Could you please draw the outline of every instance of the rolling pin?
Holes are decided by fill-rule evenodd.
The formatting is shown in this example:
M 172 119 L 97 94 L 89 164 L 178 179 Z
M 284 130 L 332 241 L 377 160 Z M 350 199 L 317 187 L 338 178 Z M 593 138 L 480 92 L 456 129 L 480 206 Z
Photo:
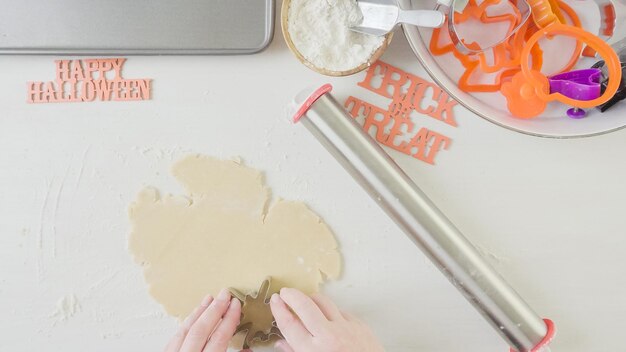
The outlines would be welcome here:
M 295 99 L 297 110 L 293 121 L 302 123 L 339 162 L 403 231 L 425 254 L 510 346 L 512 351 L 527 352 L 543 351 L 554 335 L 554 324 L 549 319 L 541 319 L 509 284 L 490 266 L 472 244 L 435 205 L 378 144 L 361 127 L 346 110 L 331 94 L 332 86 L 327 84 L 314 91 L 308 90 L 299 94 Z

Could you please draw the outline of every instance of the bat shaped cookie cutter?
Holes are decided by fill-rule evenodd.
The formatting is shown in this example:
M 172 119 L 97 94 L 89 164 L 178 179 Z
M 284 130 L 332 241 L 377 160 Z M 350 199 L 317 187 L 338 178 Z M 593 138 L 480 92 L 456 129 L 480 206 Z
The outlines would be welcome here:
M 271 297 L 271 277 L 267 277 L 262 283 L 258 291 L 251 294 L 245 294 L 233 288 L 228 289 L 232 295 L 242 302 L 242 315 L 240 323 L 234 334 L 244 331 L 246 332 L 243 345 L 243 349 L 247 349 L 254 343 L 258 341 L 263 342 L 267 342 L 274 336 L 280 338 L 284 338 L 278 328 L 270 310 L 269 301 Z M 256 319 L 254 320 L 249 316 L 256 313 Z
M 330 93 L 332 86 L 327 84 L 314 91 L 304 91 L 296 97 L 296 103 L 299 108 L 294 116 L 294 122 L 300 121 L 358 182 L 387 214 L 428 257 L 510 346 L 512 351 L 525 352 L 536 352 L 545 347 L 553 338 L 555 331 L 553 321 L 541 319 L 509 284 L 489 265 L 469 240 L 465 237 L 379 145 L 361 127 L 346 110 Z

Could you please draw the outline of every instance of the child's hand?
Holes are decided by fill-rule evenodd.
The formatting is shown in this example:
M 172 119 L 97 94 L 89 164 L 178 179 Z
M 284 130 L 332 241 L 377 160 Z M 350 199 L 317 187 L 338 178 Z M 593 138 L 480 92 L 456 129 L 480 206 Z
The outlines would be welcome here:
M 232 337 L 240 321 L 241 311 L 241 304 L 239 300 L 234 297 L 231 301 L 231 296 L 228 290 L 224 289 L 218 295 L 215 299 L 211 296 L 207 296 L 198 308 L 196 308 L 184 322 L 180 329 L 165 349 L 165 352 L 225 352 Z
M 271 309 L 277 324 L 285 339 L 277 342 L 276 347 L 285 352 L 378 352 L 384 350 L 371 331 L 366 325 L 353 317 L 340 311 L 334 303 L 325 296 L 317 294 L 310 297 L 295 289 L 285 288 L 278 294 L 274 294 L 271 299 Z

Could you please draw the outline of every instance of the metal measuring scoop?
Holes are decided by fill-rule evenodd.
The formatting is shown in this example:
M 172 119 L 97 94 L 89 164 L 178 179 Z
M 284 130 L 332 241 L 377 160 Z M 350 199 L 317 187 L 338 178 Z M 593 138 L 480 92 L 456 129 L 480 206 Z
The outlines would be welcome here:
M 445 23 L 445 15 L 439 11 L 431 10 L 405 10 L 400 7 L 396 0 L 358 0 L 357 3 L 362 13 L 363 17 L 362 22 L 351 25 L 350 29 L 357 32 L 378 36 L 383 36 L 396 29 L 400 23 L 410 24 L 421 27 L 439 28 Z

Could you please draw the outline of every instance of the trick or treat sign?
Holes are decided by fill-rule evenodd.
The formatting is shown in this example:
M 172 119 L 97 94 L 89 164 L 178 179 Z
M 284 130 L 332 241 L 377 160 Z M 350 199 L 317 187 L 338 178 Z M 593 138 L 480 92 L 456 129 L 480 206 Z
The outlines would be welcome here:
M 347 99 L 345 106 L 352 116 L 359 121 L 363 121 L 363 129 L 375 137 L 378 142 L 428 164 L 434 165 L 439 154 L 449 149 L 451 144 L 451 139 L 441 132 L 423 126 L 426 118 L 438 121 L 435 125 L 441 124 L 441 130 L 446 130 L 457 127 L 453 108 L 458 104 L 450 96 L 436 85 L 412 74 L 403 71 L 382 61 L 377 61 L 368 68 L 364 81 L 358 83 L 359 86 L 390 100 L 389 105 L 385 107 L 380 107 L 352 96 Z
M 27 103 L 50 103 L 73 102 L 114 101 L 131 101 L 150 100 L 152 79 L 127 79 L 123 77 L 122 71 L 126 58 L 104 58 L 102 59 L 66 60 L 58 60 L 54 62 L 55 80 L 45 81 L 33 81 L 27 83 Z

